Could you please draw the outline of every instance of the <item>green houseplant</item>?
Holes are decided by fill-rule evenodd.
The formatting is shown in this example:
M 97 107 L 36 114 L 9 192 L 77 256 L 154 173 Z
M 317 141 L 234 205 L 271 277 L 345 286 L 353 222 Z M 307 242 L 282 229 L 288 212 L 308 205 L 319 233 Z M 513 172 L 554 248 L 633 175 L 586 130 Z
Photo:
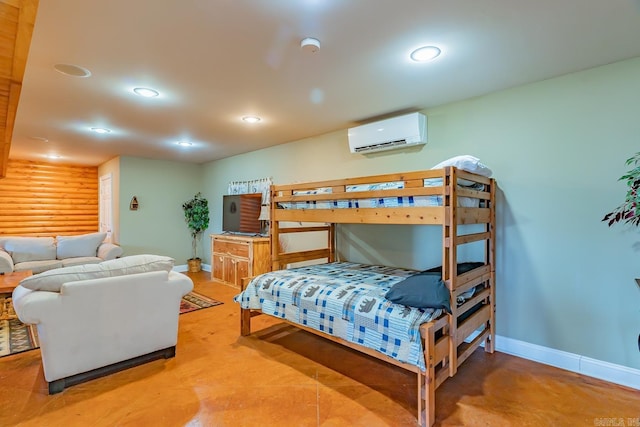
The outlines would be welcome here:
M 192 239 L 192 258 L 188 259 L 189 271 L 192 272 L 197 272 L 201 270 L 201 260 L 197 255 L 197 243 L 198 239 L 207 228 L 209 224 L 209 214 L 208 201 L 198 191 L 193 198 L 182 204 L 186 224 L 190 230 Z
M 624 162 L 628 166 L 633 166 L 631 170 L 627 171 L 624 175 L 619 178 L 620 181 L 626 181 L 627 186 L 627 190 L 624 201 L 612 211 L 605 215 L 602 221 L 607 221 L 609 226 L 619 222 L 624 222 L 636 226 L 640 226 L 640 195 L 639 191 L 640 185 L 640 152 L 638 152 Z M 638 337 L 638 347 L 640 351 L 640 334 Z M 636 279 L 636 283 L 640 286 L 640 279 Z
M 640 185 L 640 151 L 624 162 L 628 166 L 634 167 L 618 179 L 621 181 L 626 181 L 627 187 L 626 195 L 624 201 L 612 211 L 606 214 L 602 220 L 607 222 L 609 226 L 619 222 L 624 222 L 636 226 L 640 226 L 640 195 L 639 191 Z

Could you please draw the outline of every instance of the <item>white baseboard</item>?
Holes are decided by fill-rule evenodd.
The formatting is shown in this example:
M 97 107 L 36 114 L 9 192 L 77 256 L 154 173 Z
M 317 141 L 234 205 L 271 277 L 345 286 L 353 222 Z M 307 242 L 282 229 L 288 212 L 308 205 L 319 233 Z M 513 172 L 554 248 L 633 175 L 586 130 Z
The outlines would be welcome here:
M 613 383 L 640 390 L 640 370 L 610 363 L 575 354 L 501 336 L 496 336 L 495 349 L 501 352 L 563 369 L 580 374 L 604 380 Z
M 172 270 L 178 272 L 187 272 L 188 270 L 188 265 L 184 264 L 185 265 L 178 265 L 174 266 Z M 202 264 L 201 266 L 202 270 L 207 272 L 211 272 L 211 265 L 207 264 Z

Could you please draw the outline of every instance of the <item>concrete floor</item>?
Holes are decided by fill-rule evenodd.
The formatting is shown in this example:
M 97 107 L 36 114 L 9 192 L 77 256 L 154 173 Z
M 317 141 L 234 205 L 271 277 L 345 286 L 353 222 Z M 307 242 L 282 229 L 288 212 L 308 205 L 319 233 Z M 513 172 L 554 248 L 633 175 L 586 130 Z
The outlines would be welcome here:
M 254 334 L 248 337 L 239 337 L 239 308 L 231 299 L 239 290 L 209 280 L 209 273 L 189 274 L 194 279 L 196 291 L 222 301 L 223 305 L 180 315 L 178 351 L 174 359 L 156 361 L 66 389 L 63 393 L 48 396 L 38 350 L 0 358 L 0 426 L 366 426 L 415 426 L 416 375 L 263 316 L 252 319 Z M 500 353 L 486 354 L 480 348 L 459 370 L 456 376 L 445 381 L 436 394 L 436 426 L 557 426 L 640 425 L 640 392 Z

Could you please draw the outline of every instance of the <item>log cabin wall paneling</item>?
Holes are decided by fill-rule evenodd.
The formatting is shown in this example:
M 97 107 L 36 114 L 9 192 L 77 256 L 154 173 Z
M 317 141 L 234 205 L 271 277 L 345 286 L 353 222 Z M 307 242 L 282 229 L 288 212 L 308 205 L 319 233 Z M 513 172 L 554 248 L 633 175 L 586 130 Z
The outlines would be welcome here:
M 9 160 L 6 177 L 0 180 L 0 235 L 31 236 L 45 236 L 72 235 L 98 231 L 99 201 L 98 167 L 60 165 L 48 163 L 18 160 Z

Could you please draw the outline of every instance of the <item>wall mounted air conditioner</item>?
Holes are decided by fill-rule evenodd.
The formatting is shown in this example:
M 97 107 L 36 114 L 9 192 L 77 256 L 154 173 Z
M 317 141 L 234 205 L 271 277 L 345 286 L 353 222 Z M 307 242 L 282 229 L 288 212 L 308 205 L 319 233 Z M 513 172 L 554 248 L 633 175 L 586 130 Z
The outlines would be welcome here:
M 422 144 L 426 144 L 426 115 L 416 112 L 355 127 L 348 130 L 348 136 L 350 149 L 352 153 L 367 153 L 400 148 Z

